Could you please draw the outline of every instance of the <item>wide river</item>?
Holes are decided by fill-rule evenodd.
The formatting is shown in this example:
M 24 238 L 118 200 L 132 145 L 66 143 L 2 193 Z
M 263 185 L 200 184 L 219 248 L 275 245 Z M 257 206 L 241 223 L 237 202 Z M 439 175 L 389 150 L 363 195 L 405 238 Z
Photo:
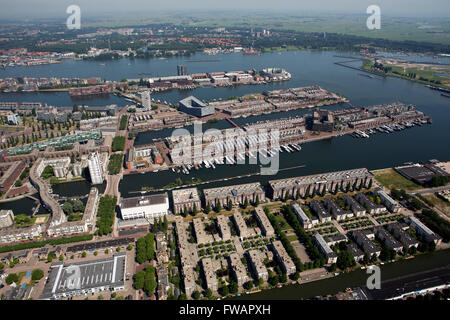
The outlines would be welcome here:
M 433 119 L 433 124 L 388 134 L 377 134 L 367 139 L 356 139 L 346 136 L 304 144 L 301 151 L 289 154 L 285 152 L 280 154 L 280 171 L 274 176 L 254 176 L 204 184 L 199 188 L 257 181 L 264 183 L 272 179 L 361 167 L 375 169 L 399 165 L 409 161 L 426 161 L 430 159 L 450 160 L 450 100 L 420 84 L 396 78 L 369 77 L 361 76 L 361 72 L 333 64 L 349 59 L 341 57 L 350 55 L 331 51 L 322 52 L 304 51 L 290 51 L 278 53 L 269 53 L 256 56 L 237 54 L 222 54 L 214 56 L 199 54 L 189 57 L 143 60 L 139 59 L 131 60 L 125 59 L 103 63 L 70 60 L 60 64 L 30 67 L 16 67 L 0 70 L 0 78 L 21 76 L 60 77 L 89 77 L 98 76 L 108 80 L 119 80 L 123 78 L 135 78 L 171 75 L 176 74 L 176 65 L 183 63 L 187 65 L 188 73 L 260 69 L 267 67 L 281 67 L 291 72 L 293 78 L 289 81 L 263 85 L 245 85 L 227 88 L 198 88 L 194 90 L 172 91 L 153 95 L 156 99 L 175 103 L 182 98 L 192 94 L 203 100 L 209 100 L 260 92 L 267 90 L 302 86 L 319 85 L 328 90 L 345 95 L 354 106 L 367 106 L 398 101 L 414 104 Z M 122 197 L 134 196 L 144 185 L 159 188 L 173 181 L 178 177 L 185 181 L 196 178 L 206 181 L 238 176 L 259 172 L 260 168 L 256 165 L 225 165 L 210 169 L 194 170 L 188 175 L 174 173 L 169 170 L 156 173 L 138 174 L 125 176 L 119 186 Z M 67 106 L 81 102 L 72 100 L 65 91 L 60 93 L 12 94 L 0 94 L 0 101 L 41 101 L 52 105 Z M 65 196 L 86 195 L 89 190 L 89 183 L 62 183 L 54 188 L 54 192 Z M 289 112 L 235 119 L 238 125 L 256 121 L 302 114 L 311 110 L 297 110 Z M 150 143 L 153 139 L 169 136 L 172 130 L 148 131 L 139 135 L 135 144 Z M 126 101 L 111 95 L 110 97 L 83 101 L 87 105 L 104 105 L 110 103 L 126 105 Z M 223 120 L 210 126 L 218 128 L 226 128 L 230 125 Z M 413 56 L 408 58 L 422 61 L 430 58 Z M 205 62 L 189 62 L 189 60 L 220 60 Z M 449 63 L 450 59 L 439 59 L 439 63 Z M 350 65 L 358 67 L 362 64 L 357 61 Z M 334 106 L 330 109 L 341 108 L 346 106 Z

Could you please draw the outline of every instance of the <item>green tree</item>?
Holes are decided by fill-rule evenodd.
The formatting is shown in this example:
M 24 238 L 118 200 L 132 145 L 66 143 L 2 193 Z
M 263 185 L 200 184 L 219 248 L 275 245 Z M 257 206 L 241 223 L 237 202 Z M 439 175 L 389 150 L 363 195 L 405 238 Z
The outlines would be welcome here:
M 252 281 L 248 281 L 244 283 L 243 286 L 246 290 L 251 290 L 253 287 L 253 283 Z
M 17 274 L 13 273 L 9 274 L 5 279 L 5 281 L 7 285 L 10 285 L 14 282 L 18 282 L 19 280 L 19 278 Z
M 342 270 L 355 266 L 356 264 L 355 260 L 351 252 L 345 250 L 339 252 L 338 257 L 336 265 Z
M 229 289 L 228 287 L 224 285 L 225 286 L 223 286 L 219 289 L 219 293 L 223 296 L 227 296 L 229 293 Z
M 31 275 L 32 280 L 39 280 L 43 278 L 44 274 L 44 272 L 40 269 L 34 269 L 31 274 Z
M 200 297 L 200 292 L 196 290 L 195 290 L 192 295 L 192 297 L 194 300 L 198 300 Z
M 238 291 L 238 284 L 234 281 L 232 281 L 229 285 L 229 292 L 233 294 L 236 294 Z

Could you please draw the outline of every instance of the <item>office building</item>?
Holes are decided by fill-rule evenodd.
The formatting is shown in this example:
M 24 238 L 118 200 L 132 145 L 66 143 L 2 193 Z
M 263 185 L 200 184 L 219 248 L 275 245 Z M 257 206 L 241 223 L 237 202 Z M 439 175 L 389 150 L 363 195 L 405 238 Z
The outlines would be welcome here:
M 203 117 L 214 114 L 215 110 L 214 106 L 209 106 L 193 96 L 189 96 L 189 97 L 179 101 L 179 110 L 185 113 L 198 117 Z
M 167 193 L 161 193 L 152 195 L 135 197 L 129 198 L 122 198 L 119 204 L 120 210 L 121 215 L 123 220 L 144 218 L 149 219 L 158 218 L 168 214 L 169 206 L 168 196 Z

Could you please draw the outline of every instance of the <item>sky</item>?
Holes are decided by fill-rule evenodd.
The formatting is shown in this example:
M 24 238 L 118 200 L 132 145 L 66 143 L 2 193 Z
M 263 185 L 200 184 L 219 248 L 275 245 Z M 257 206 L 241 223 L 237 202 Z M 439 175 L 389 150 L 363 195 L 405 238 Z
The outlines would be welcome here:
M 224 10 L 233 10 L 284 11 L 294 14 L 334 13 L 339 14 L 366 14 L 366 10 L 369 5 L 378 5 L 381 9 L 381 14 L 397 17 L 450 17 L 450 0 L 444 0 L 321 0 L 229 0 L 225 1 L 217 0 L 0 0 L 0 19 L 21 19 L 67 17 L 66 8 L 73 4 L 80 6 L 82 14 L 86 17 L 90 17 L 110 15 L 111 16 L 138 13 L 139 15 L 156 13 L 160 11 L 201 11 Z

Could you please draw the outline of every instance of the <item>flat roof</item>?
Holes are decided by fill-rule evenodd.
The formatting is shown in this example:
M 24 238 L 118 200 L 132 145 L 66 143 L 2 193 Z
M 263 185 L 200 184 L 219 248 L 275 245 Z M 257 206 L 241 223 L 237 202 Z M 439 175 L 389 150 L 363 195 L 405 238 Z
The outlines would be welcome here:
M 48 280 L 40 297 L 42 300 L 72 292 L 108 286 L 124 286 L 124 279 L 126 263 L 126 253 L 119 253 L 112 257 L 101 259 L 73 263 L 67 264 L 58 262 L 52 265 Z M 80 291 L 77 295 L 81 295 Z
M 186 189 L 172 190 L 172 196 L 174 204 L 189 202 L 200 201 L 200 198 L 198 193 L 197 188 L 190 188 Z
M 122 209 L 139 207 L 146 206 L 162 204 L 165 204 L 168 198 L 168 197 L 167 193 L 163 193 L 159 194 L 156 194 L 152 195 L 142 196 L 130 198 L 122 198 L 120 204 L 120 208 Z

